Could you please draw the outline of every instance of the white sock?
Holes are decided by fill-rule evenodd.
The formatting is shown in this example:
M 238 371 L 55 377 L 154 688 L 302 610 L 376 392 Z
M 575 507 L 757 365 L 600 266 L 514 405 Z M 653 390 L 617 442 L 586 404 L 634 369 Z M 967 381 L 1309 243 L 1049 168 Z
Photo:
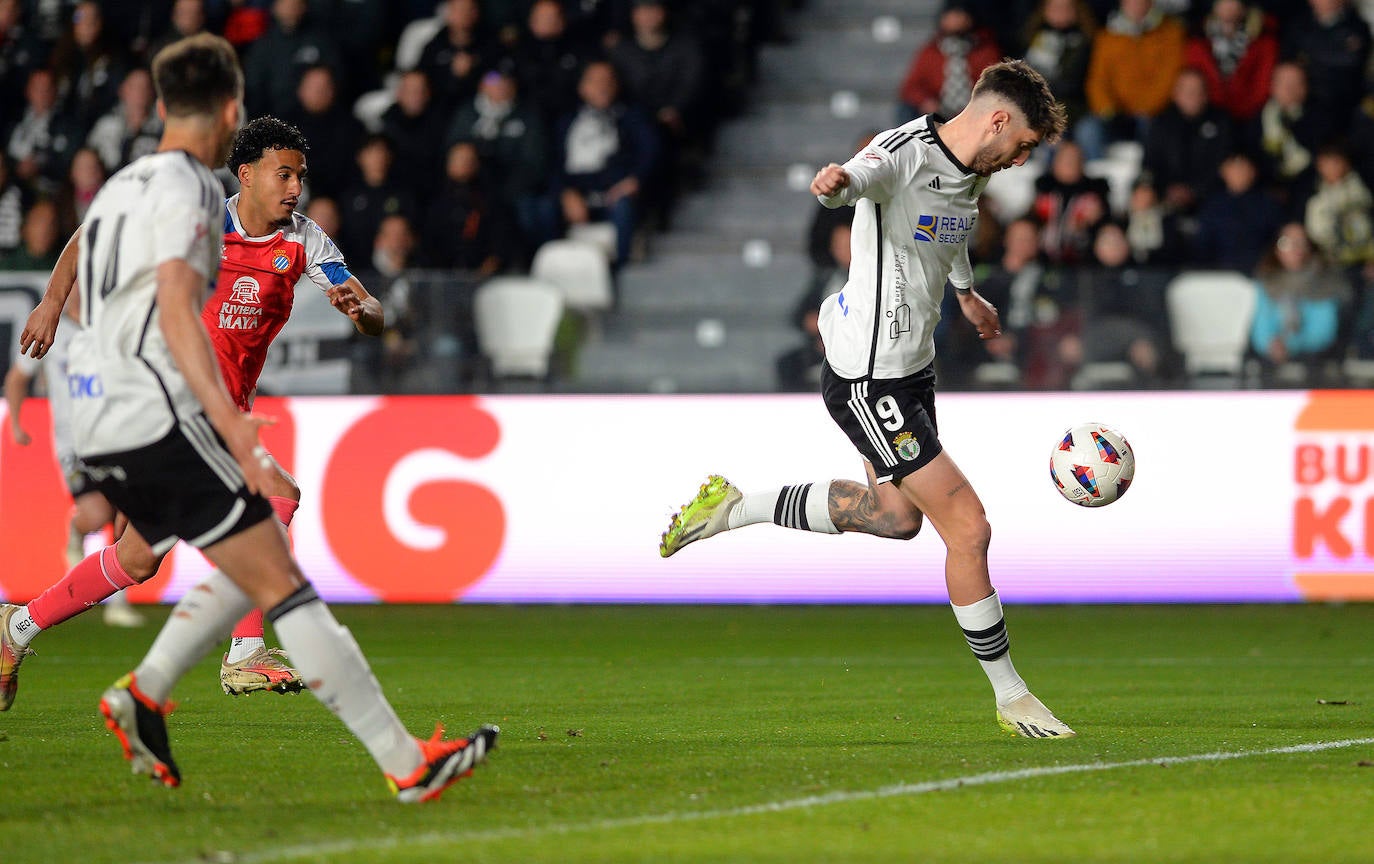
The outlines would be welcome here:
M 26 606 L 21 606 L 11 617 L 9 621 L 9 636 L 12 642 L 21 647 L 27 647 L 42 629 L 33 621 Z
M 988 597 L 967 606 L 950 605 L 972 651 L 979 661 L 994 690 L 997 704 L 1007 704 L 1028 693 L 1028 687 L 1016 671 L 1009 655 L 1009 641 L 999 596 L 995 591 Z
M 364 656 L 348 630 L 340 625 L 326 606 L 308 585 L 266 613 L 283 647 L 315 696 L 344 722 L 370 753 L 384 773 L 399 779 L 411 775 L 424 761 L 418 744 L 402 724 L 384 695 Z
M 822 484 L 804 484 L 785 486 L 764 492 L 745 494 L 728 516 L 729 529 L 770 521 L 781 526 L 807 531 L 830 534 L 841 533 L 830 519 L 828 508 L 829 480 Z
M 259 649 L 265 648 L 265 640 L 260 637 L 235 637 L 230 640 L 230 645 L 227 655 L 227 662 L 231 664 L 239 662 L 246 658 Z
M 143 660 L 134 671 L 139 689 L 159 704 L 166 702 L 175 684 L 190 668 L 230 634 L 234 625 L 253 607 L 252 600 L 224 574 L 217 570 L 189 591 L 176 605 Z

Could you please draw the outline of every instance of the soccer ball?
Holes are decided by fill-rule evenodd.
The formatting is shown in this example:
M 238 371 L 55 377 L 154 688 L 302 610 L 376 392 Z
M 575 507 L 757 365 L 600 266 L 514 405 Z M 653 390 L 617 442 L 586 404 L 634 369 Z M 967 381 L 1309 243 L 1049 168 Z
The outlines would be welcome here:
M 1099 423 L 1083 423 L 1068 429 L 1054 448 L 1050 460 L 1051 477 L 1058 491 L 1070 502 L 1087 507 L 1101 507 L 1116 501 L 1127 491 L 1134 475 L 1135 459 L 1131 446 L 1120 432 Z

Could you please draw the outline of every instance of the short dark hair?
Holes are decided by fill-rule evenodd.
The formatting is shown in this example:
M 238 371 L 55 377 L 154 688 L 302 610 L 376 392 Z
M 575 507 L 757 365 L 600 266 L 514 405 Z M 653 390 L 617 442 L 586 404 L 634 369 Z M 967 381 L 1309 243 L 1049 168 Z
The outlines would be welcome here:
M 295 126 L 270 115 L 257 118 L 245 125 L 236 135 L 226 165 L 236 175 L 241 165 L 258 162 L 268 150 L 293 150 L 306 154 L 310 149 L 303 133 Z
M 972 90 L 973 99 L 984 95 L 995 95 L 1008 101 L 1022 112 L 1030 128 L 1041 134 L 1045 143 L 1051 143 L 1061 136 L 1067 125 L 1067 115 L 1064 106 L 1056 101 L 1045 78 L 1025 61 L 1008 58 L 983 70 Z
M 152 61 L 152 74 L 158 98 L 162 101 L 169 117 L 183 117 L 200 114 L 207 115 L 219 110 L 226 101 L 238 99 L 243 95 L 244 82 L 243 74 L 233 47 L 223 38 L 206 32 L 176 41 L 159 51 Z

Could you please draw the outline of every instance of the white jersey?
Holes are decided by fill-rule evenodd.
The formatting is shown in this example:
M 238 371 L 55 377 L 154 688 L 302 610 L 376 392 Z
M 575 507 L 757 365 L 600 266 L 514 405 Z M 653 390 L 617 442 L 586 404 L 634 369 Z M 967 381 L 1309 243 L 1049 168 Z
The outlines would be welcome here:
M 829 364 L 838 376 L 852 380 L 863 378 L 893 379 L 909 376 L 934 361 L 934 335 L 947 280 L 961 288 L 972 287 L 972 273 L 966 245 L 976 223 L 978 199 L 988 181 L 961 163 L 942 142 L 929 114 L 892 130 L 882 132 L 843 166 L 850 176 L 849 185 L 832 198 L 819 198 L 826 207 L 856 206 L 851 239 L 852 261 L 844 291 L 823 301 L 818 322 Z
M 164 438 L 177 422 L 200 414 L 201 406 L 176 367 L 160 327 L 156 271 L 159 264 L 176 259 L 185 260 L 205 281 L 207 292 L 215 279 L 221 254 L 224 192 L 221 184 L 208 168 L 184 151 L 167 151 L 139 158 L 110 178 L 93 200 L 84 221 L 79 245 L 78 280 L 82 302 L 81 320 L 86 329 L 72 338 L 67 386 L 72 399 L 72 429 L 76 453 L 83 458 L 136 449 Z
M 43 375 L 50 411 L 54 453 L 65 474 L 77 464 L 70 428 L 70 402 L 67 379 L 69 342 L 80 327 L 78 323 L 63 315 L 55 332 L 53 342 L 42 358 L 36 359 L 23 352 L 15 358 L 14 365 L 31 379 L 41 371 Z

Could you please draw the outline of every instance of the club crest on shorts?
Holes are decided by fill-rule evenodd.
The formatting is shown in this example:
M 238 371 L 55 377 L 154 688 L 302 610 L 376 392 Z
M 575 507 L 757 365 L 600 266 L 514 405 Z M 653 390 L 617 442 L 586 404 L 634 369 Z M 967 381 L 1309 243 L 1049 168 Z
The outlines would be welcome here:
M 902 432 L 893 441 L 893 447 L 898 456 L 906 461 L 913 461 L 919 456 L 921 449 L 919 442 L 911 432 Z

